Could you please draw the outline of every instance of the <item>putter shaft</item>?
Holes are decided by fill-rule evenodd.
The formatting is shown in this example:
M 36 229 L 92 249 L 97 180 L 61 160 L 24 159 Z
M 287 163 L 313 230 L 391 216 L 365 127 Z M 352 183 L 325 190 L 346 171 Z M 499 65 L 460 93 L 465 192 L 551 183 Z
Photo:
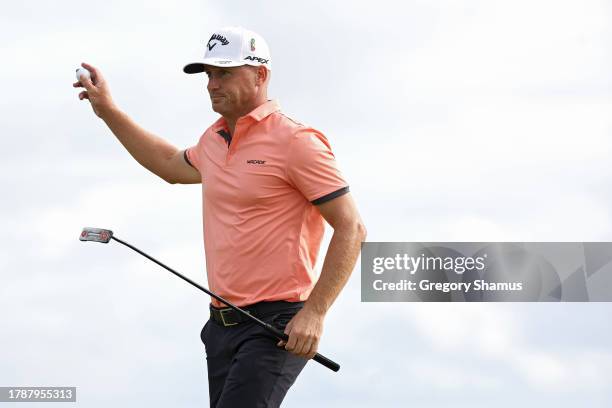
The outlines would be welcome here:
M 288 335 L 269 324 L 253 316 L 244 310 L 228 301 L 188 278 L 159 261 L 137 248 L 111 234 L 110 239 L 114 240 L 135 251 L 164 268 L 170 272 L 204 292 L 219 301 L 225 304 L 236 311 L 247 317 L 257 324 L 270 332 L 280 339 L 286 342 L 288 341 Z M 318 353 L 312 359 L 335 372 L 337 372 L 340 368 L 339 364 Z

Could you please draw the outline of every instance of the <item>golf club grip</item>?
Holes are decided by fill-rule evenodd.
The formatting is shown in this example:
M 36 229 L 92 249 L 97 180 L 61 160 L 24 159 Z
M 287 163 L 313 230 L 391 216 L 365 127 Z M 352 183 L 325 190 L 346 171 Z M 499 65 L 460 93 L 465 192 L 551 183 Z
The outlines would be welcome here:
M 335 372 L 338 372 L 340 368 L 340 365 L 333 361 L 318 353 L 317 352 L 313 358 L 313 360 L 314 360 L 326 367 Z
M 312 359 L 333 371 L 338 372 L 340 368 L 339 364 L 318 353 L 317 352 Z M 287 343 L 289 336 L 283 332 L 268 324 L 266 324 L 266 328 L 272 332 L 277 338 L 281 339 Z

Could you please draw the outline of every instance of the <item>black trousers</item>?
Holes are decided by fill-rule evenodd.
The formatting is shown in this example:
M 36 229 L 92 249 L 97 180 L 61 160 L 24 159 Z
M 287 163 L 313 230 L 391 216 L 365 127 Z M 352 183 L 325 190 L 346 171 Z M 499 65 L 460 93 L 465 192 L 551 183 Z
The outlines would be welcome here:
M 307 359 L 297 356 L 276 345 L 278 341 L 274 336 L 258 325 L 249 321 L 232 326 L 225 327 L 210 318 L 201 331 L 201 339 L 205 346 L 208 372 L 210 404 L 210 408 L 266 408 L 279 407 L 287 392 L 308 361 Z M 267 303 L 265 314 L 257 317 L 283 331 L 290 319 L 301 309 L 303 303 L 281 302 Z

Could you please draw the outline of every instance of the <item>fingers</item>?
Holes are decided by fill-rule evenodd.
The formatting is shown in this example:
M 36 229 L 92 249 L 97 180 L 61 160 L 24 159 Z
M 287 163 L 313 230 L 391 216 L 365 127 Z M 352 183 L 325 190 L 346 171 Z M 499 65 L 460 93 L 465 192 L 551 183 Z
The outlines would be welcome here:
M 291 332 L 293 333 L 289 333 L 289 338 L 287 343 L 281 341 L 277 344 L 280 346 L 285 345 L 285 349 L 301 357 L 308 358 L 312 358 L 316 354 L 318 347 L 318 339 L 313 335 L 303 334 L 299 335 L 295 332 Z
M 293 335 L 289 334 L 289 338 L 287 344 L 285 345 L 285 349 L 291 352 L 295 352 L 296 347 L 298 344 L 298 340 L 296 335 L 294 333 Z
M 302 350 L 305 346 L 307 342 L 307 339 L 302 336 L 298 335 L 298 333 L 294 333 L 294 335 L 289 337 L 289 341 L 286 347 L 287 350 L 290 351 L 295 354 L 300 355 L 302 354 Z
M 93 65 L 83 62 L 82 61 L 81 66 L 85 68 L 91 72 L 93 73 L 94 72 L 97 70 Z
M 95 86 L 101 82 L 101 75 L 98 69 L 89 64 L 85 63 L 81 63 L 81 66 L 89 71 L 91 75 L 91 79 L 84 76 L 81 76 L 78 81 L 71 85 L 76 88 L 82 87 L 88 90 Z
M 298 347 L 291 349 L 285 342 L 281 340 L 276 345 L 280 347 L 284 347 L 288 351 L 308 359 L 312 359 L 318 351 L 318 341 L 313 341 L 309 343 L 307 347 L 305 342 L 304 346 L 300 348 L 300 351 L 298 351 Z
M 310 350 L 310 342 L 308 341 L 304 341 L 306 342 L 300 342 L 296 347 L 293 352 L 298 355 L 301 356 L 305 356 L 306 353 L 304 352 Z
M 318 346 L 319 342 L 320 341 L 317 340 L 313 341 L 309 350 L 305 352 L 305 357 L 309 359 L 311 359 L 314 357 L 318 350 Z
M 279 340 L 276 346 L 283 347 L 288 351 L 303 358 L 313 358 L 317 351 L 319 342 L 322 332 L 322 317 L 306 313 L 302 310 L 295 315 L 288 323 L 285 328 L 284 332 L 288 337 L 287 341 Z
M 82 61 L 81 66 L 87 69 L 91 74 L 91 80 L 93 84 L 96 84 L 102 80 L 102 76 L 100 71 L 95 67 L 87 63 L 83 62 Z
M 306 337 L 303 342 L 302 345 L 301 349 L 297 354 L 301 356 L 306 358 L 310 353 L 314 344 L 314 338 L 310 337 Z
M 79 80 L 71 85 L 75 88 L 84 88 L 87 90 L 82 92 L 78 94 L 79 100 L 89 99 L 89 95 L 87 91 L 91 91 L 95 87 L 94 82 L 94 75 L 99 75 L 99 73 L 94 67 L 89 64 L 85 63 L 81 63 L 81 66 L 85 68 L 89 71 L 91 75 L 91 79 L 85 76 L 80 76 Z
M 86 89 L 89 90 L 94 87 L 94 85 L 91 80 L 85 76 L 81 76 L 79 81 L 77 83 L 79 84 Z

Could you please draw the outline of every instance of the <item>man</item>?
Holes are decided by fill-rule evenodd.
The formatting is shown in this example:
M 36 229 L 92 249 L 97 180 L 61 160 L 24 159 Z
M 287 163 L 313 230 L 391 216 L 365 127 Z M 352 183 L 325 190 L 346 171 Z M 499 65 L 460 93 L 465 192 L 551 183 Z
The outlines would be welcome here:
M 228 27 L 215 32 L 206 45 L 204 61 L 184 66 L 185 73 L 206 73 L 213 111 L 222 115 L 201 137 L 196 145 L 184 150 L 180 150 L 140 127 L 115 105 L 100 70 L 88 64 L 82 64 L 92 73 L 92 80 L 83 79 L 73 85 L 86 88 L 78 97 L 89 100 L 94 111 L 107 125 L 132 156 L 143 166 L 169 183 L 202 183 L 204 235 L 208 283 L 211 290 L 288 334 L 289 338 L 286 344 L 217 301 L 213 299 L 210 306 L 211 316 L 200 333 L 207 355 L 210 401 L 212 407 L 278 407 L 307 361 L 316 354 L 323 329 L 324 317 L 351 274 L 366 232 L 346 183 L 338 169 L 328 141 L 320 132 L 292 120 L 281 113 L 278 104 L 267 97 L 271 68 L 269 49 L 263 38 L 254 32 L 238 27 Z M 324 230 L 324 219 L 335 229 L 318 281 L 314 269 Z

